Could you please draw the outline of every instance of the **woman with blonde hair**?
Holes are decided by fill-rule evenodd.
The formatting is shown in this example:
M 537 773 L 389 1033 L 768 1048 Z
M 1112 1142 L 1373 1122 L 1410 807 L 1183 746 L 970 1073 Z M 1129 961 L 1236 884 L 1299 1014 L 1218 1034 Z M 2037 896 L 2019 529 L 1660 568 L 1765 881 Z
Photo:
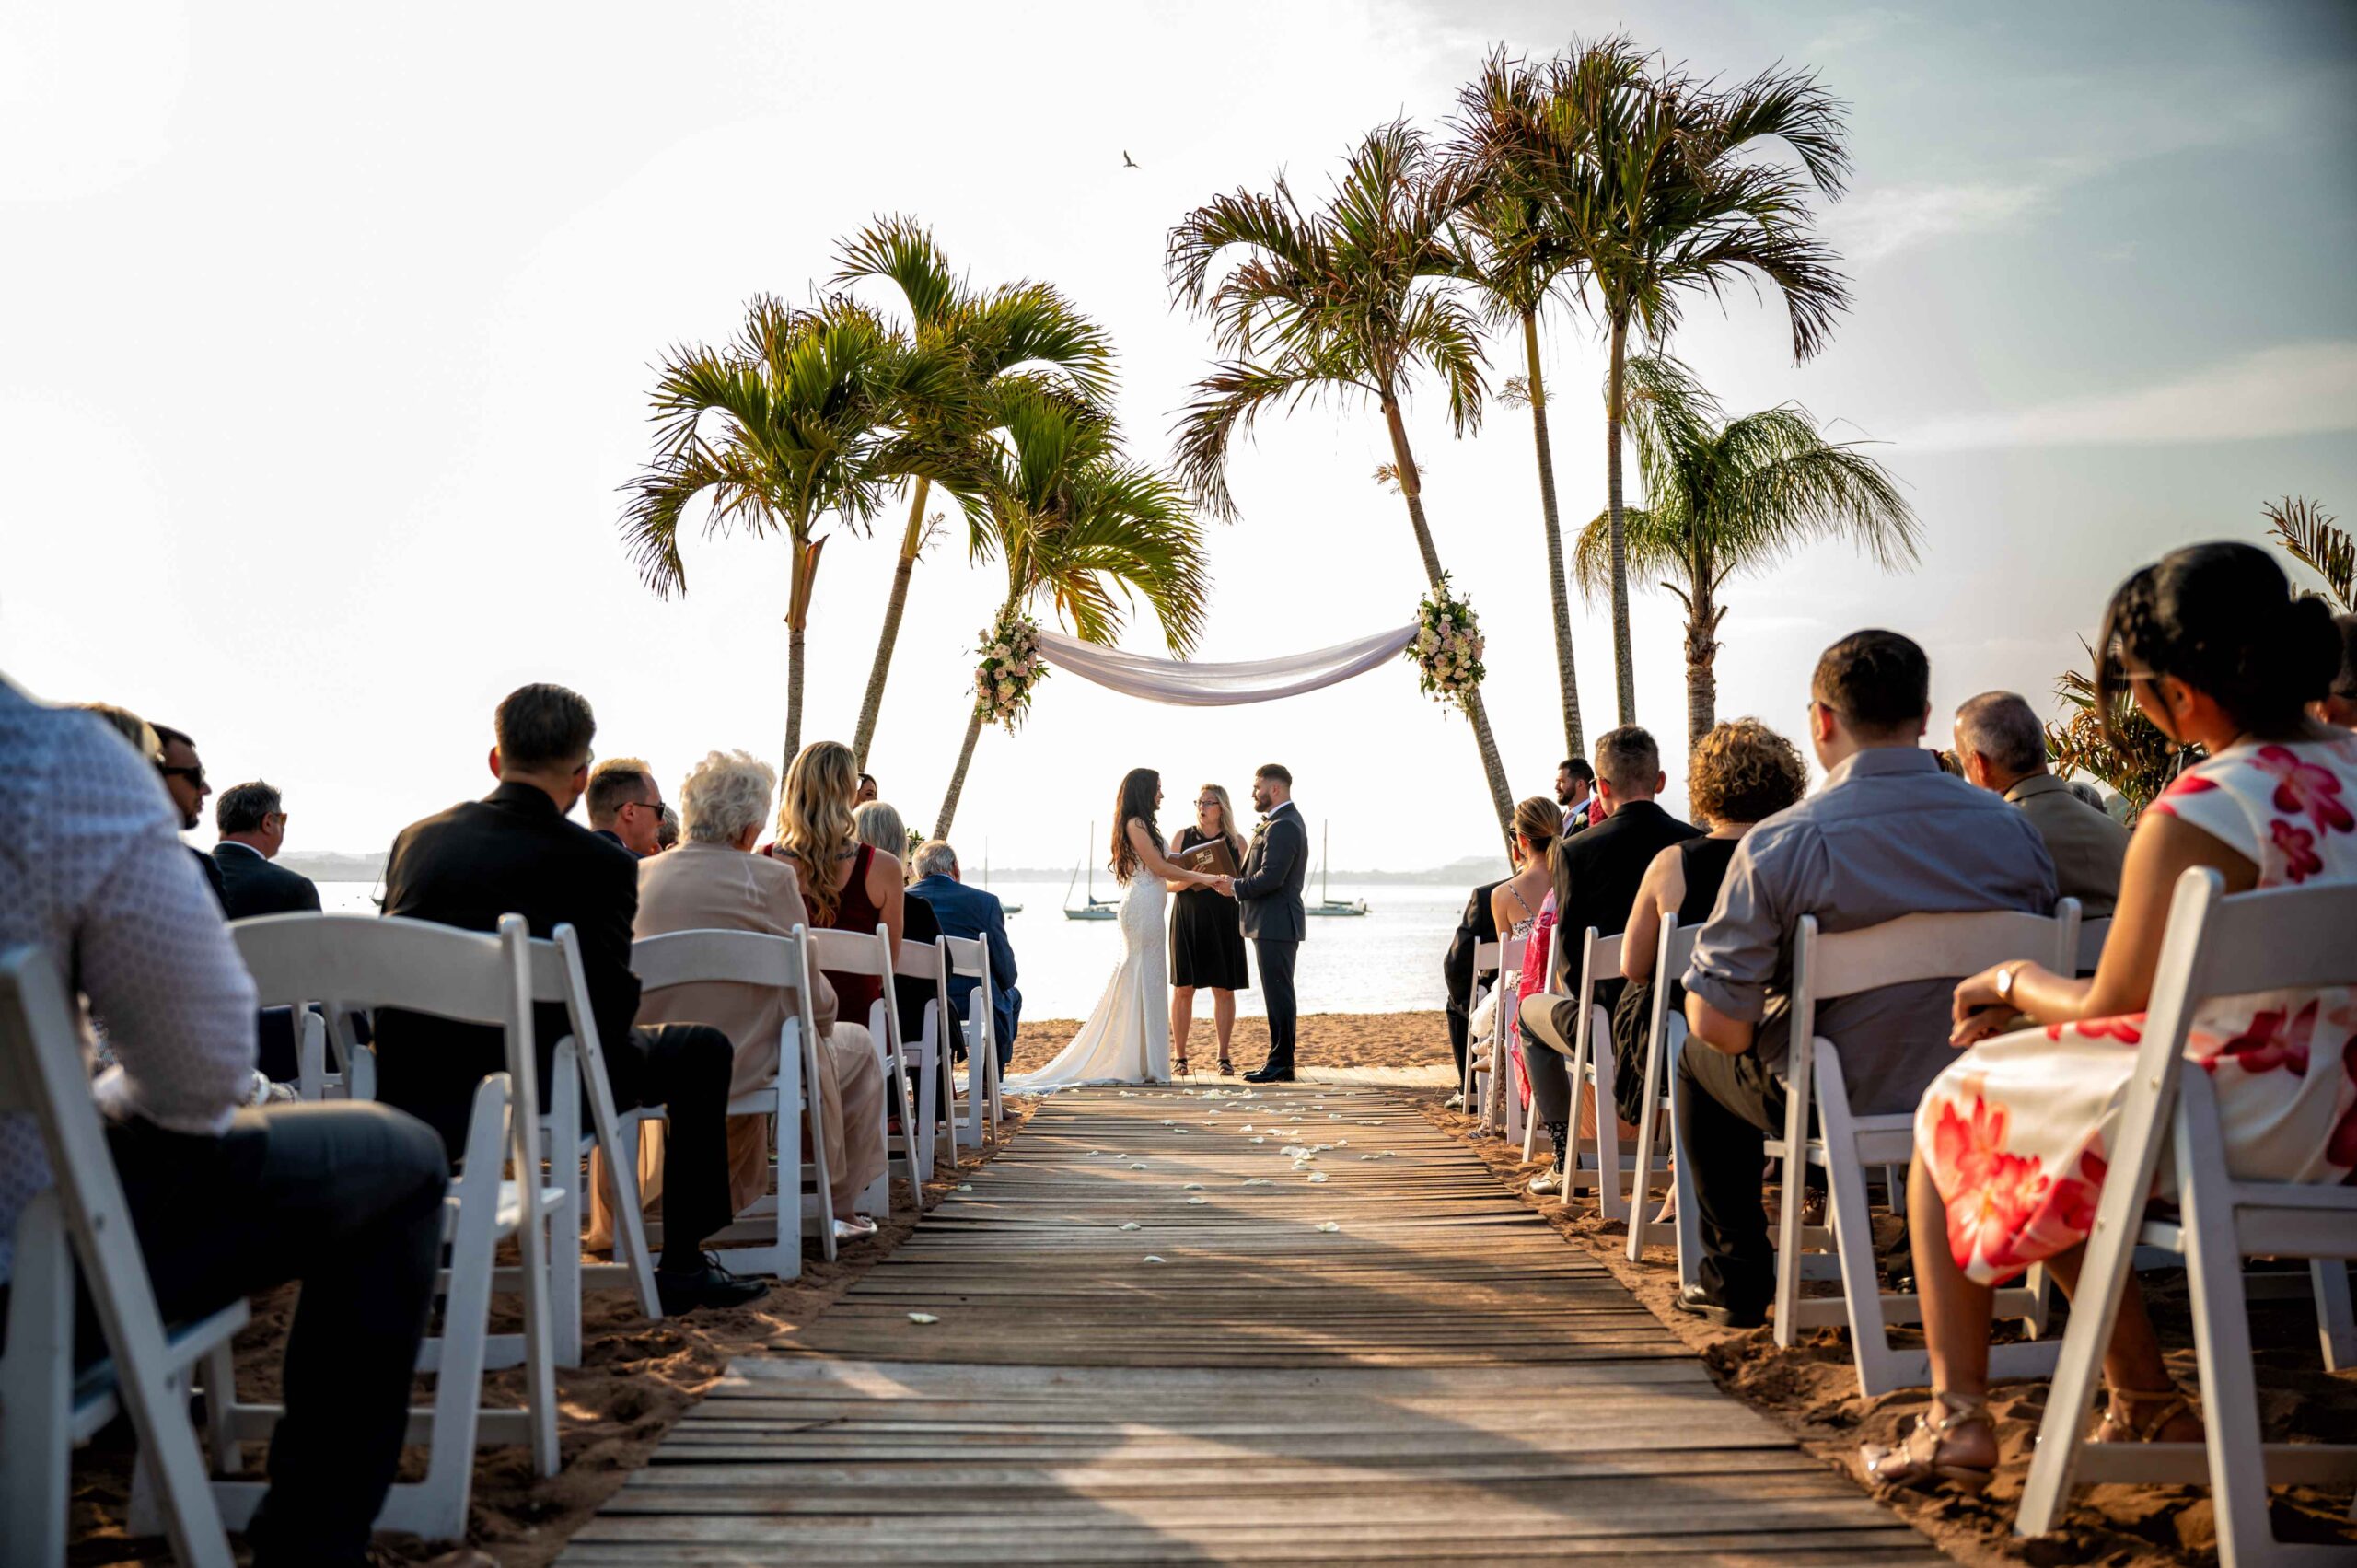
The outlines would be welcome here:
M 904 880 L 898 854 L 862 842 L 853 810 L 859 773 L 852 749 L 839 742 L 820 741 L 807 745 L 791 764 L 780 803 L 777 839 L 767 853 L 794 864 L 815 926 L 870 934 L 882 924 L 896 953 L 903 934 L 905 912 Z M 882 991 L 877 977 L 830 971 L 825 976 L 836 992 L 844 1017 L 865 1025 Z
M 1237 906 L 1213 889 L 1191 881 L 1169 883 L 1174 898 L 1170 929 L 1172 993 L 1170 1017 L 1175 1074 L 1190 1073 L 1187 1052 L 1197 988 L 1213 992 L 1218 1051 L 1217 1071 L 1224 1076 L 1236 1073 L 1229 1052 L 1236 1013 L 1236 993 L 1248 987 L 1249 978 Z M 1236 865 L 1241 868 L 1247 850 L 1246 838 L 1237 830 L 1228 792 L 1217 784 L 1206 784 L 1198 790 L 1195 822 L 1181 830 L 1174 849 L 1180 853 L 1224 838 Z

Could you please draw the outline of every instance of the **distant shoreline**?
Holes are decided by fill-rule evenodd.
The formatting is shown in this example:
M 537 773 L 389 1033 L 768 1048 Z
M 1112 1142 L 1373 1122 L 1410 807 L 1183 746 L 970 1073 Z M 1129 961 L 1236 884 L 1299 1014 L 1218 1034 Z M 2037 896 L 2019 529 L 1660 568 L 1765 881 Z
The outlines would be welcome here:
M 1472 856 L 1444 866 L 1414 871 L 1358 871 L 1337 868 L 1330 873 L 1331 880 L 1355 886 L 1425 885 L 1469 888 L 1501 879 L 1510 873 L 1504 860 Z M 279 856 L 278 865 L 318 881 L 374 883 L 382 876 L 386 860 L 383 854 L 358 854 L 331 852 L 287 852 Z M 993 881 L 1051 882 L 1071 876 L 1071 866 L 1039 868 L 992 867 Z

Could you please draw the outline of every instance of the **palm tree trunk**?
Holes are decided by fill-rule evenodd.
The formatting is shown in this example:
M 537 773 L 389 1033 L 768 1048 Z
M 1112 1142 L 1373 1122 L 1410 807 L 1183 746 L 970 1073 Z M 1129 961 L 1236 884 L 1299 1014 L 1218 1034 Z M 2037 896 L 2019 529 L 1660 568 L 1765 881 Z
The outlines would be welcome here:
M 1560 690 L 1568 756 L 1581 757 L 1585 749 L 1569 615 L 1569 603 L 1540 359 L 1536 311 L 1523 314 L 1528 389 L 1541 499 Z
M 784 756 L 779 777 L 784 778 L 800 750 L 805 684 L 805 638 L 808 608 L 824 539 L 803 543 L 797 540 L 792 559 L 789 601 L 786 621 L 789 629 L 788 668 L 788 708 Z
M 1607 470 L 1611 598 L 1615 650 L 1618 721 L 1624 726 L 1636 722 L 1623 508 L 1622 437 L 1628 319 L 1624 310 L 1614 315 L 1610 326 L 1608 398 L 1608 443 Z
M 1698 743 L 1715 725 L 1715 629 L 1720 614 L 1713 597 L 1713 561 L 1707 549 L 1698 547 L 1694 556 L 1686 638 L 1689 746 Z
M 978 703 L 969 723 L 954 771 L 931 836 L 935 839 L 947 840 L 962 793 L 962 789 L 982 726 L 982 713 Z
M 921 477 L 916 481 L 900 552 L 853 743 L 858 767 L 865 771 L 879 714 L 882 698 L 908 595 L 911 578 L 923 541 L 923 507 L 929 494 L 930 480 Z
M 1380 401 L 1395 454 L 1395 465 L 1431 591 L 1436 596 L 1444 590 L 1444 577 L 1421 497 L 1420 481 L 1396 399 L 1387 396 Z M 1462 703 L 1472 726 L 1500 830 L 1512 856 L 1512 799 L 1502 761 L 1478 687 L 1467 692 Z

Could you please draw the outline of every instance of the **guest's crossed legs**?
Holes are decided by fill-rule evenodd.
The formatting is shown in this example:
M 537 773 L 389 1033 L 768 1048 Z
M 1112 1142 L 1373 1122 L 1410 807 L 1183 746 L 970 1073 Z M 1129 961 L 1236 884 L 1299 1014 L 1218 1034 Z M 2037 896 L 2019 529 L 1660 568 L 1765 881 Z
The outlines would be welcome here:
M 671 1271 L 702 1268 L 702 1243 L 728 1224 L 732 1216 L 726 1125 L 734 1051 L 726 1034 L 715 1028 L 693 1023 L 635 1028 L 606 1050 L 609 1080 L 618 1109 L 662 1107 L 668 1121 L 661 1200 L 664 1232 L 661 1266 Z
M 140 1121 L 110 1129 L 110 1144 L 165 1319 L 187 1319 L 289 1281 L 302 1282 L 284 1361 L 284 1413 L 269 1446 L 270 1490 L 250 1529 L 258 1564 L 359 1564 L 395 1469 L 406 1428 L 411 1383 L 437 1267 L 448 1168 L 440 1139 L 424 1123 L 383 1106 L 346 1103 L 241 1111 L 221 1138 L 172 1133 Z M 99 1343 L 86 1308 L 83 1345 Z

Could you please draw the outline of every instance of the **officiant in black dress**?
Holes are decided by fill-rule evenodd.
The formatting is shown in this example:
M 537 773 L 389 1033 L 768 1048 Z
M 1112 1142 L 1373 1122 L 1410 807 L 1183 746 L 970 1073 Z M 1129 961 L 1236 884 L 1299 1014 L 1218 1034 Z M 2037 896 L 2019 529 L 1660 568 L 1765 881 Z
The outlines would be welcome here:
M 1171 921 L 1171 1035 L 1174 1074 L 1189 1072 L 1188 1047 L 1197 988 L 1212 991 L 1218 1046 L 1218 1072 L 1226 1076 L 1236 1072 L 1229 1053 L 1236 1010 L 1236 993 L 1249 987 L 1249 973 L 1237 901 L 1209 888 L 1172 883 L 1174 896 Z M 1198 791 L 1196 822 L 1182 830 L 1170 850 L 1175 860 L 1192 849 L 1225 839 L 1233 867 L 1241 867 L 1247 842 L 1236 828 L 1227 791 L 1216 784 L 1207 784 Z

